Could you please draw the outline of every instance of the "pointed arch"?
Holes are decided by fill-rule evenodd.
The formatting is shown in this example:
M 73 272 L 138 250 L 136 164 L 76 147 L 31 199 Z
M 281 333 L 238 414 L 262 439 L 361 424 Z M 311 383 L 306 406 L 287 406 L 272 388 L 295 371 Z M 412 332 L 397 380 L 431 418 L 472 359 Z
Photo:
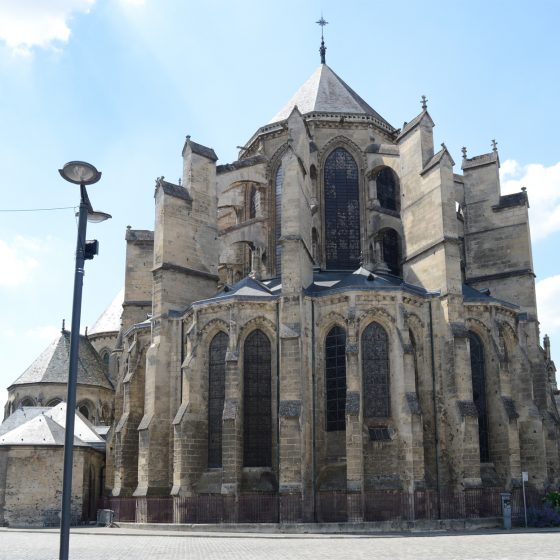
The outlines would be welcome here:
M 272 467 L 272 417 L 271 368 L 271 344 L 269 339 L 263 331 L 256 329 L 249 334 L 245 340 L 244 347 L 243 372 L 243 463 L 245 467 Z
M 346 332 L 344 328 L 338 325 L 334 325 L 325 337 L 325 377 L 326 399 L 326 431 L 340 431 L 345 430 L 346 378 Z
M 364 417 L 386 418 L 390 416 L 390 374 L 389 351 L 389 338 L 386 330 L 378 322 L 372 322 L 363 330 L 361 339 L 362 373 L 364 404 Z
M 359 266 L 361 255 L 360 200 L 359 189 L 359 169 L 354 157 L 343 147 L 337 147 L 326 157 L 323 170 L 324 178 L 324 216 L 326 269 L 355 269 Z
M 222 417 L 224 405 L 225 393 L 225 361 L 229 338 L 225 332 L 219 331 L 213 338 L 209 346 L 208 365 L 208 468 L 218 468 L 222 466 Z

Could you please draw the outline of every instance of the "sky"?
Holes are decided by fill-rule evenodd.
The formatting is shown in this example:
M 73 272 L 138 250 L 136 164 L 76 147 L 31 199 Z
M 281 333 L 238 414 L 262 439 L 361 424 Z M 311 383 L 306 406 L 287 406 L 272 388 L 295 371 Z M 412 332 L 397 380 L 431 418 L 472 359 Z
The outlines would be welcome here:
M 490 151 L 492 138 L 498 140 L 503 194 L 528 188 L 541 334 L 551 335 L 553 356 L 560 365 L 560 139 L 560 73 L 558 68 L 560 3 L 555 0 L 381 1 L 284 0 L 276 3 L 263 0 L 0 0 L 0 402 L 5 402 L 8 387 L 59 333 L 63 317 L 70 325 L 76 236 L 74 209 L 79 203 L 79 189 L 61 179 L 57 170 L 70 160 L 86 160 L 102 171 L 102 180 L 88 189 L 93 208 L 113 214 L 108 222 L 88 225 L 88 238 L 100 240 L 99 256 L 86 263 L 81 326 L 91 326 L 124 284 L 125 228 L 153 229 L 153 193 L 156 176 L 175 182 L 182 174 L 181 150 L 186 136 L 215 150 L 222 164 L 237 159 L 238 149 L 287 102 L 319 65 L 320 29 L 315 22 L 323 15 L 329 23 L 325 29 L 328 65 L 397 129 L 419 113 L 421 95 L 427 95 L 429 111 L 435 122 L 434 145 L 445 142 L 460 170 L 461 148 L 466 145 L 469 157 Z M 52 208 L 61 210 L 13 211 Z

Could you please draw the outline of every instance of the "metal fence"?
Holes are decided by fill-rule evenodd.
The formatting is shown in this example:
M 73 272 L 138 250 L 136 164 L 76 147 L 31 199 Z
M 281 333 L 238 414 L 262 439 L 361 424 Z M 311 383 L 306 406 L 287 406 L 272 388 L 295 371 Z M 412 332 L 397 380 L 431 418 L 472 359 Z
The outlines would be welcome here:
M 318 492 L 314 498 L 303 498 L 300 494 L 244 493 L 237 496 L 217 494 L 206 494 L 189 497 L 157 497 L 135 498 L 105 497 L 100 500 L 99 508 L 114 510 L 116 522 L 215 524 L 242 523 L 292 523 L 311 522 L 330 523 L 396 521 L 407 521 L 449 519 L 467 519 L 497 517 L 502 516 L 500 495 L 504 490 L 497 488 L 474 488 L 460 491 L 454 490 L 427 490 L 410 493 L 399 491 L 379 491 L 360 493 L 334 492 Z M 513 521 L 521 522 L 524 517 L 522 489 L 516 488 L 511 491 Z M 526 496 L 528 508 L 541 506 L 544 493 L 528 489 Z

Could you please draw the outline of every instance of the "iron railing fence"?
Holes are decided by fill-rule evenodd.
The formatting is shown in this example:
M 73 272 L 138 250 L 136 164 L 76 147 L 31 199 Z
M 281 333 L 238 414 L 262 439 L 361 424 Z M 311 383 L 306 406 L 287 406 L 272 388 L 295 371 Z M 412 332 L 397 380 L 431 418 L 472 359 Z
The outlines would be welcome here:
M 314 499 L 303 497 L 299 494 L 255 493 L 243 493 L 237 496 L 217 494 L 206 494 L 189 497 L 105 497 L 100 500 L 99 509 L 113 509 L 116 522 L 212 524 L 253 523 L 294 523 L 309 522 L 330 523 L 433 520 L 444 519 L 468 519 L 498 517 L 502 515 L 500 494 L 504 491 L 499 488 L 473 488 L 463 490 L 443 489 L 439 493 L 435 490 L 419 490 L 412 493 L 401 491 L 375 491 L 362 493 L 342 492 L 318 492 Z M 512 499 L 512 515 L 514 522 L 522 523 L 524 516 L 524 508 L 522 488 L 515 488 L 511 491 Z M 543 503 L 544 493 L 533 489 L 526 489 L 527 507 L 538 507 Z

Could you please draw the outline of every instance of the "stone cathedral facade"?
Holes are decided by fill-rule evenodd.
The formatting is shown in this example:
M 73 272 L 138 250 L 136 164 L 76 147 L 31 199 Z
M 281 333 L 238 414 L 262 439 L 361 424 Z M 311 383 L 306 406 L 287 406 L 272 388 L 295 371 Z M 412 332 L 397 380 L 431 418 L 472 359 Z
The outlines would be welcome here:
M 216 152 L 187 138 L 183 148 L 183 178 L 177 185 L 159 177 L 155 189 L 155 230 L 128 229 L 125 290 L 121 329 L 110 361 L 116 385 L 114 420 L 107 447 L 106 485 L 114 497 L 234 495 L 258 491 L 311 497 L 326 489 L 359 492 L 493 486 L 508 489 L 520 484 L 522 471 L 528 471 L 530 485 L 542 489 L 560 483 L 559 414 L 554 400 L 555 380 L 548 344 L 540 345 L 526 193 L 500 194 L 498 149 L 455 162 L 445 146 L 434 148 L 432 120 L 424 99 L 421 112 L 396 130 L 323 62 L 284 108 L 250 138 L 233 163 L 218 165 Z

